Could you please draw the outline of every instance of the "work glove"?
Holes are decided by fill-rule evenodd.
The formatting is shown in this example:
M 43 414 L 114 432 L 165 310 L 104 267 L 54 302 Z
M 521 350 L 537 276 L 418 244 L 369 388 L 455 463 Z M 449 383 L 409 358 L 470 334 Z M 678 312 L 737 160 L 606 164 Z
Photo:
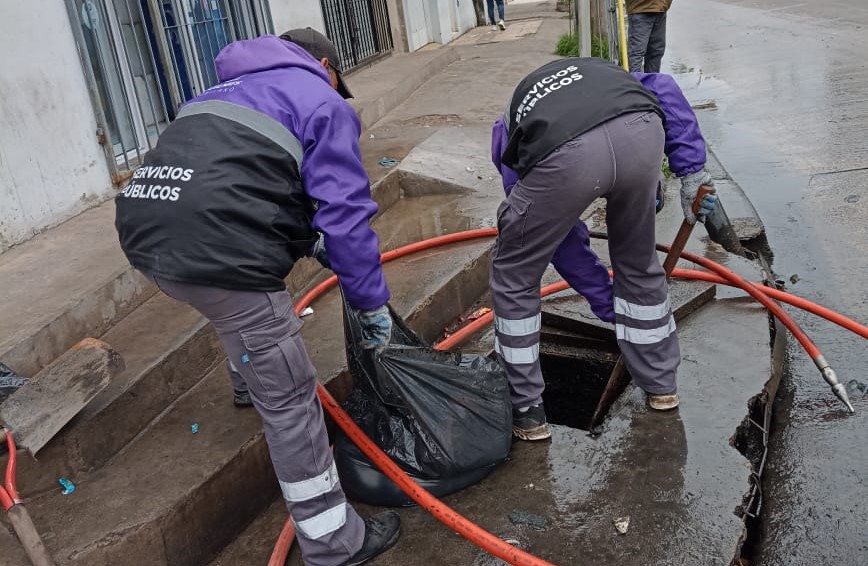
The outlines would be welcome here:
M 323 267 L 330 270 L 331 268 L 325 246 L 324 237 L 323 233 L 319 233 L 319 237 L 311 249 L 309 255 L 317 260 L 321 265 Z
M 362 349 L 372 349 L 378 352 L 383 351 L 388 345 L 391 337 L 393 322 L 387 304 L 377 309 L 369 311 L 357 311 L 361 325 L 362 337 Z
M 712 213 L 716 205 L 718 197 L 715 193 L 713 180 L 710 174 L 704 169 L 701 171 L 687 175 L 681 178 L 681 203 L 685 219 L 689 224 L 694 225 L 697 221 L 703 222 L 708 215 Z M 701 186 L 704 186 L 711 190 L 711 193 L 704 196 L 699 204 L 698 214 L 694 214 L 693 205 Z

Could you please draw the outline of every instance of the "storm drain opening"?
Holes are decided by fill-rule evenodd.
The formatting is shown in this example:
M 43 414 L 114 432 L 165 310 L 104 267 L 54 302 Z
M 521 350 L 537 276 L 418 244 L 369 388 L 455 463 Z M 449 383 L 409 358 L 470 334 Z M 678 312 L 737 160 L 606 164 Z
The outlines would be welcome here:
M 616 353 L 581 347 L 569 347 L 548 344 L 544 342 L 541 346 L 540 361 L 545 384 L 543 397 L 548 423 L 589 431 L 590 421 L 604 390 L 616 361 Z M 623 390 L 618 392 L 619 397 Z

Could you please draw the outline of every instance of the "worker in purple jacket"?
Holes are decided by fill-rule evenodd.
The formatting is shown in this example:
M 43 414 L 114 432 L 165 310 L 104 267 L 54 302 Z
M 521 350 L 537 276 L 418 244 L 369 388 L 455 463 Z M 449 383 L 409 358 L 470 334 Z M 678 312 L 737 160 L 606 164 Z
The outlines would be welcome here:
M 328 39 L 310 28 L 230 44 L 215 58 L 219 83 L 185 105 L 116 200 L 116 225 L 122 247 L 132 265 L 154 280 L 167 295 L 192 305 L 213 323 L 230 363 L 237 405 L 249 398 L 260 413 L 276 475 L 294 523 L 306 566 L 360 565 L 394 545 L 399 533 L 399 516 L 390 510 L 363 521 L 347 502 L 337 476 L 316 391 L 316 373 L 300 337 L 301 321 L 296 317 L 284 280 L 298 258 L 313 255 L 337 274 L 349 305 L 360 313 L 366 348 L 379 349 L 388 345 L 392 323 L 386 304 L 389 297 L 380 262 L 378 238 L 368 223 L 377 210 L 359 151 L 360 121 L 345 99 L 351 95 L 340 73 L 338 52 Z
M 596 58 L 565 58 L 544 65 L 523 79 L 514 91 L 504 116 L 496 121 L 492 135 L 492 159 L 502 176 L 507 195 L 497 212 L 499 234 L 492 262 L 490 283 L 495 314 L 495 351 L 510 380 L 513 408 L 513 432 L 523 440 L 539 440 L 551 437 L 542 402 L 544 382 L 539 363 L 540 303 L 540 280 L 549 262 L 588 301 L 594 313 L 603 320 L 615 323 L 617 340 L 627 368 L 637 385 L 647 392 L 650 408 L 663 411 L 677 407 L 676 374 L 680 361 L 679 345 L 669 301 L 666 277 L 655 251 L 655 201 L 661 201 L 661 167 L 664 151 L 674 174 L 681 178 L 681 204 L 687 222 L 694 223 L 713 211 L 717 196 L 711 193 L 702 200 L 699 218 L 690 209 L 701 185 L 714 186 L 705 168 L 706 150 L 694 113 L 672 77 L 660 74 L 627 73 L 616 66 Z M 609 249 L 615 275 L 613 287 L 606 270 L 589 245 L 588 229 L 579 217 L 595 198 L 605 197 Z

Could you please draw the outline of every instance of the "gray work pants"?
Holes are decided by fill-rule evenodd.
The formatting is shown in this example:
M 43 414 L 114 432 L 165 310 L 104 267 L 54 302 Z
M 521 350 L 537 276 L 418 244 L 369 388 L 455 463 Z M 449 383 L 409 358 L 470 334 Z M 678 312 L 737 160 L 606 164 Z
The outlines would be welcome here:
M 621 115 L 565 143 L 527 172 L 497 210 L 499 234 L 492 261 L 490 282 L 495 316 L 495 349 L 509 379 L 513 406 L 522 407 L 539 404 L 545 386 L 539 363 L 540 285 L 542 276 L 559 245 L 595 197 L 607 198 L 606 221 L 608 228 L 608 244 L 613 267 L 617 342 L 635 384 L 651 394 L 675 393 L 680 351 L 668 297 L 668 284 L 655 249 L 655 201 L 663 153 L 664 133 L 660 118 L 653 112 Z
M 629 28 L 628 53 L 630 72 L 659 73 L 666 43 L 666 12 L 658 13 L 641 13 L 628 15 Z
M 294 313 L 288 292 L 259 292 L 237 291 L 181 283 L 155 278 L 158 287 L 169 296 L 193 306 L 213 324 L 228 358 L 237 371 L 233 384 L 241 377 L 261 418 L 271 457 L 286 503 L 297 529 L 297 536 L 306 566 L 333 566 L 343 563 L 360 549 L 364 538 L 364 522 L 347 502 L 338 480 L 324 424 L 322 409 L 316 395 L 316 373 L 299 334 L 302 323 Z

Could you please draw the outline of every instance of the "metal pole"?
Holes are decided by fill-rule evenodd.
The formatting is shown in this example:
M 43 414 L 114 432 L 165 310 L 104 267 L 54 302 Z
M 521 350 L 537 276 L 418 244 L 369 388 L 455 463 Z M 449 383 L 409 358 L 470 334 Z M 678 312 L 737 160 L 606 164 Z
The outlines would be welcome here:
M 625 15 L 626 10 L 625 9 L 624 0 L 616 0 L 617 11 L 618 18 L 621 64 L 625 71 L 630 71 L 627 46 L 627 35 L 625 23 L 626 16 Z
M 591 19 L 590 0 L 579 0 L 579 10 L 577 14 L 579 33 L 578 37 L 579 43 L 579 57 L 592 57 L 591 26 Z

